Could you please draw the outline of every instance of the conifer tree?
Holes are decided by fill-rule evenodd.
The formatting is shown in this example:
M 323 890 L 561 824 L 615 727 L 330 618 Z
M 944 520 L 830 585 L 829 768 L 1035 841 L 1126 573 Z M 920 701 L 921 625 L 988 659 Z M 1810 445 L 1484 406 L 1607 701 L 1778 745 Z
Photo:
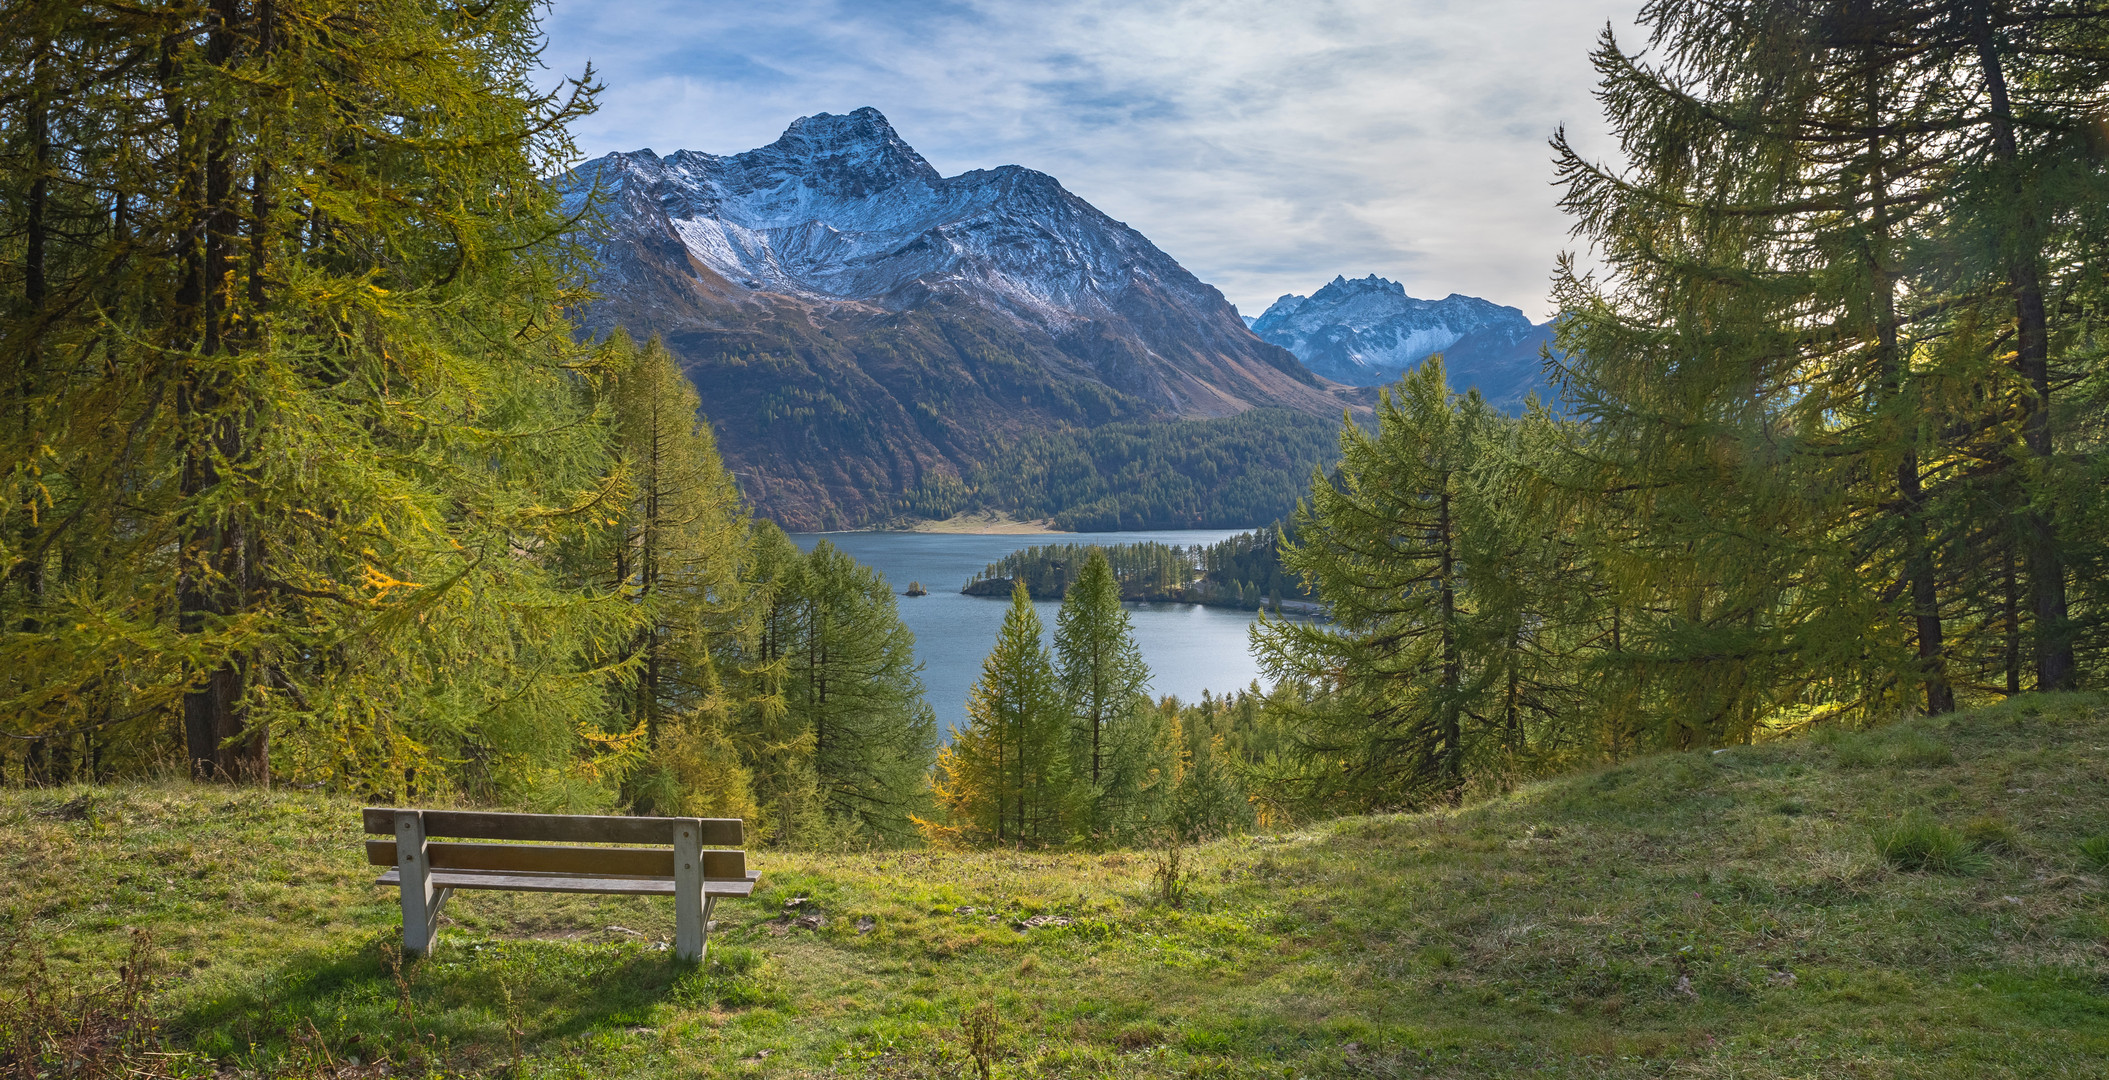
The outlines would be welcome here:
M 618 365 L 613 378 L 613 458 L 626 498 L 605 545 L 610 585 L 634 602 L 638 625 L 622 671 L 621 693 L 632 725 L 641 725 L 656 768 L 635 780 L 639 809 L 741 817 L 755 816 L 748 778 L 730 729 L 739 708 L 718 664 L 737 657 L 754 630 L 746 573 L 749 521 L 706 422 L 700 420 L 698 394 L 656 337 L 638 350 L 620 331 L 607 344 Z
M 5 143 L 4 373 L 7 498 L 0 528 L 8 713 L 19 734 L 79 747 L 123 737 L 135 765 L 159 756 L 158 733 L 177 729 L 195 776 L 265 780 L 275 771 L 382 792 L 450 790 L 557 804 L 605 801 L 634 750 L 626 732 L 602 730 L 605 682 L 588 668 L 592 642 L 623 634 L 628 615 L 561 581 L 544 558 L 589 530 L 604 446 L 589 387 L 598 374 L 561 319 L 574 299 L 563 213 L 542 178 L 570 160 L 566 124 L 591 108 L 590 90 L 539 94 L 536 8 L 525 2 L 465 8 L 408 0 L 352 8 L 331 0 L 226 0 L 208 5 L 111 9 L 20 0 L 0 11 L 11 31 L 0 96 Z
M 2060 371 L 2046 312 L 2071 312 L 2065 343 L 2083 342 L 2085 267 L 2095 262 L 2104 169 L 2073 137 L 2106 102 L 2098 73 L 2108 12 L 2088 3 L 1779 4 L 1655 4 L 1646 15 L 1662 62 L 1646 68 L 1606 37 L 1596 56 L 1606 111 L 1622 135 L 1623 171 L 1588 164 L 1557 139 L 1568 208 L 1597 251 L 1601 276 L 1560 278 L 1565 385 L 1589 423 L 1572 482 L 1604 493 L 1585 506 L 1617 582 L 1626 664 L 1649 682 L 1656 715 L 1699 713 L 1702 739 L 1736 738 L 1774 716 L 1879 718 L 1903 709 L 1952 709 L 1964 671 L 2007 668 L 2026 620 L 2042 689 L 2070 683 L 2076 627 L 2064 599 L 2065 566 L 2100 546 L 2099 530 L 2063 524 L 2087 489 L 2065 485 L 2081 455 L 2055 446 L 2053 392 L 2083 380 L 2092 352 L 2068 344 Z M 2032 604 L 2006 603 L 2003 566 L 2015 552 Z M 1956 619 L 1991 607 L 1993 619 Z
M 1132 635 L 1132 622 L 1121 602 L 1120 586 L 1104 551 L 1094 546 L 1087 551 L 1058 611 L 1055 632 L 1056 676 L 1068 714 L 1071 766 L 1083 804 L 1077 826 L 1092 838 L 1136 834 L 1152 820 L 1170 782 L 1169 746 L 1158 720 L 1147 707 L 1148 670 Z
M 1264 619 L 1254 626 L 1255 645 L 1268 672 L 1277 679 L 1329 686 L 1299 720 L 1307 754 L 1325 766 L 1311 776 L 1314 800 L 1342 790 L 1368 805 L 1408 805 L 1429 797 L 1456 798 L 1464 790 L 1466 759 L 1481 742 L 1469 717 L 1483 689 L 1472 585 L 1480 568 L 1466 564 L 1476 530 L 1469 490 L 1490 416 L 1476 395 L 1453 400 L 1438 356 L 1381 394 L 1375 434 L 1349 423 L 1342 426 L 1340 463 L 1333 475 L 1314 476 L 1311 496 L 1296 515 L 1297 543 L 1283 548 L 1283 563 L 1314 586 L 1329 606 L 1331 625 Z
M 753 524 L 750 548 L 749 593 L 757 622 L 756 635 L 735 662 L 742 714 L 737 729 L 743 760 L 748 763 L 758 808 L 755 835 L 775 844 L 795 844 L 827 834 L 826 805 L 813 766 L 814 732 L 792 715 L 787 696 L 789 658 L 796 649 L 803 622 L 798 596 L 802 596 L 805 556 L 774 522 L 759 520 Z
M 824 540 L 803 557 L 773 524 L 756 526 L 756 589 L 767 602 L 756 614 L 761 623 L 746 677 L 752 699 L 741 734 L 764 802 L 777 805 L 779 835 L 797 844 L 862 838 L 893 842 L 912 836 L 912 817 L 926 810 L 926 774 L 937 746 L 935 715 L 926 702 L 911 632 L 900 622 L 895 597 L 883 578 Z
M 1049 843 L 1066 841 L 1073 794 L 1066 717 L 1051 658 L 1042 640 L 1043 628 L 1022 581 L 1014 585 L 1012 600 L 993 648 L 983 663 L 982 677 L 969 691 L 966 728 L 957 731 L 933 775 L 933 787 L 954 831 L 1000 843 Z

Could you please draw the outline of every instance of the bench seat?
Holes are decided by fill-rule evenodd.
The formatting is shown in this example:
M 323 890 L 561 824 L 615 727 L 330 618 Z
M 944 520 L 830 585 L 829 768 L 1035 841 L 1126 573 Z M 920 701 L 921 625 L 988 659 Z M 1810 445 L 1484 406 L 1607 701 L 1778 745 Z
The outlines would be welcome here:
M 671 879 L 637 878 L 581 874 L 530 875 L 452 870 L 433 870 L 429 875 L 433 888 L 446 889 L 671 896 L 676 895 L 676 883 Z M 758 872 L 750 871 L 746 881 L 711 880 L 703 883 L 706 897 L 749 897 L 757 886 Z M 375 880 L 376 885 L 401 886 L 400 870 L 390 870 Z

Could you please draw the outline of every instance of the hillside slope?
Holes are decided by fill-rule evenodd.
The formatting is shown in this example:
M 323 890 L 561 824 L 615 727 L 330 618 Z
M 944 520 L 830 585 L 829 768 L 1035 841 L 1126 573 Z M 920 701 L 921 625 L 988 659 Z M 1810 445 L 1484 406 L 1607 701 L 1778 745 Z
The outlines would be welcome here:
M 593 239 L 601 298 L 581 316 L 593 333 L 623 327 L 639 339 L 658 333 L 696 382 L 729 463 L 759 511 L 794 529 L 851 527 L 888 514 L 896 498 L 941 477 L 962 479 L 1019 436 L 1123 420 L 1217 418 L 1259 407 L 1285 408 L 1337 421 L 1342 409 L 1368 398 L 1314 377 L 1289 353 L 1252 335 L 1225 298 L 1128 225 L 1115 221 L 1044 173 L 1012 165 L 943 177 L 873 108 L 799 118 L 771 145 L 733 155 L 642 150 L 608 155 L 583 165 L 560 185 L 576 206 L 589 191 L 603 197 L 604 225 Z
M 128 926 L 148 929 L 176 973 L 156 999 L 177 1046 L 241 1065 L 328 1060 L 360 1076 L 412 1066 L 556 1076 L 963 1076 L 973 1071 L 959 1018 L 980 1001 L 995 1005 L 994 1076 L 2099 1077 L 2109 1049 L 2109 877 L 2079 849 L 2109 825 L 2109 697 L 2065 695 L 1833 739 L 1651 757 L 1539 785 L 1462 811 L 1363 818 L 1188 850 L 1184 906 L 1156 902 L 1149 853 L 759 855 L 766 890 L 723 908 L 708 970 L 680 973 L 652 945 L 672 932 L 667 901 L 475 894 L 455 898 L 437 955 L 393 979 L 383 954 L 396 929 L 393 893 L 367 885 L 353 803 L 315 796 L 159 785 L 0 793 L 0 865 L 10 906 L 65 984 L 100 980 L 113 970 Z M 1877 850 L 1899 823 L 1969 839 L 1950 872 L 1899 868 Z

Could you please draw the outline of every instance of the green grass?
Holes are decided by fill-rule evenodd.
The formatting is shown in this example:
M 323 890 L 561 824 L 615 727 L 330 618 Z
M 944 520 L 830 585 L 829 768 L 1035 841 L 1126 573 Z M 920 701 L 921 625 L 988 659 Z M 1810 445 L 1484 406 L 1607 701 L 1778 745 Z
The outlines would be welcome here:
M 1981 870 L 1986 864 L 1975 845 L 1961 833 L 1941 825 L 1924 815 L 1914 814 L 1896 824 L 1878 830 L 1875 839 L 1876 849 L 1888 863 L 1901 870 L 1969 874 Z
M 322 796 L 167 784 L 0 792 L 0 868 L 12 924 L 25 928 L 60 984 L 88 988 L 112 981 L 134 928 L 150 933 L 164 967 L 152 1008 L 190 1068 L 329 1072 L 313 1063 L 508 1076 L 975 1077 L 978 1048 L 995 1080 L 1031 1077 L 2089 1077 L 2109 1069 L 2109 870 L 2087 853 L 2109 830 L 2109 697 L 2068 694 L 1837 738 L 1652 757 L 1544 783 L 1459 811 L 1357 818 L 1186 850 L 1181 907 L 1163 904 L 1162 854 L 904 851 L 842 856 L 758 853 L 764 887 L 751 901 L 723 903 L 707 967 L 683 971 L 655 946 L 673 933 L 670 901 L 512 894 L 457 895 L 434 957 L 394 969 L 395 893 L 370 885 L 354 803 Z M 781 917 L 792 898 L 826 921 L 806 930 Z

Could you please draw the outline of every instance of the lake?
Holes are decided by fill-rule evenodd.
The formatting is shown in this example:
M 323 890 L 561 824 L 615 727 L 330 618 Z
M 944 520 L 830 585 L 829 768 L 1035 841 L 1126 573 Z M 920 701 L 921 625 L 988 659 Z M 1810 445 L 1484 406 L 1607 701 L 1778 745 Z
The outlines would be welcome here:
M 928 697 L 943 732 L 964 724 L 966 696 L 995 640 L 1009 599 L 965 596 L 958 591 L 975 574 L 1010 552 L 1029 547 L 1065 544 L 1158 542 L 1183 546 L 1214 543 L 1247 530 L 1174 530 L 1129 532 L 988 535 L 874 532 L 791 534 L 800 549 L 810 551 L 822 538 L 882 574 L 897 595 L 918 580 L 930 594 L 922 597 L 896 596 L 903 622 L 914 632 Z M 1138 646 L 1152 673 L 1151 694 L 1196 701 L 1204 689 L 1219 693 L 1242 689 L 1261 676 L 1246 634 L 1256 613 L 1196 605 L 1130 603 L 1129 607 Z M 1058 602 L 1036 601 L 1050 648 Z

